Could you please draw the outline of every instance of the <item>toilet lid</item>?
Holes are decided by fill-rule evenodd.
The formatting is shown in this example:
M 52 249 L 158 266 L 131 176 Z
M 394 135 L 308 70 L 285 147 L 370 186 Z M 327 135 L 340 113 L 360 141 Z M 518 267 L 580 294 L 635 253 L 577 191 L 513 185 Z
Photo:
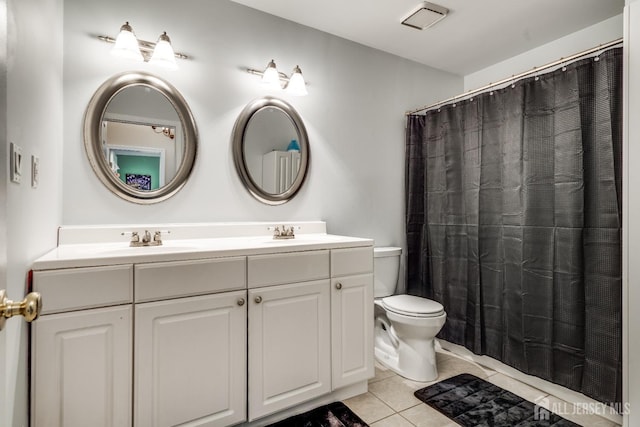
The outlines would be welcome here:
M 440 303 L 425 298 L 409 295 L 393 295 L 382 299 L 383 306 L 387 309 L 398 314 L 416 317 L 431 317 L 438 316 L 444 313 L 444 308 Z

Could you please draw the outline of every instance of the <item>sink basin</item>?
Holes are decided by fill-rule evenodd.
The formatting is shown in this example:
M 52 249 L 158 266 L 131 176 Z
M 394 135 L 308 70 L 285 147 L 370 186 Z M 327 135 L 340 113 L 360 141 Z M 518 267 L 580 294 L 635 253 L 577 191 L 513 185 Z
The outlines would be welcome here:
M 163 253 L 167 253 L 189 251 L 193 251 L 199 249 L 196 245 L 182 245 L 168 244 L 164 244 L 159 246 L 151 246 L 131 247 L 126 244 L 110 245 L 106 245 L 98 247 L 88 248 L 82 250 L 83 253 L 96 256 L 116 256 L 149 255 Z
M 345 239 L 341 236 L 322 234 L 301 234 L 292 239 L 275 239 L 270 236 L 263 236 L 253 239 L 254 241 L 262 244 L 275 245 L 284 245 L 307 244 L 317 244 L 337 242 L 344 240 Z

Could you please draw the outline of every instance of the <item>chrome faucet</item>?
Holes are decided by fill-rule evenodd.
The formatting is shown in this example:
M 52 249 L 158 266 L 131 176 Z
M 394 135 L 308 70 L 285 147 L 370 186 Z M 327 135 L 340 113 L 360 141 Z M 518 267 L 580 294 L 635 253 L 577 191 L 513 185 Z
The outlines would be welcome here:
M 145 230 L 141 239 L 139 232 L 135 231 L 120 233 L 123 235 L 131 234 L 130 245 L 128 246 L 134 247 L 155 246 L 159 246 L 163 244 L 162 239 L 161 231 L 155 231 L 152 238 L 150 230 Z M 169 233 L 169 230 L 164 232 Z
M 294 227 L 292 226 L 288 228 L 287 227 L 283 225 L 281 230 L 278 226 L 275 226 L 273 236 L 274 239 L 291 239 L 295 238 Z

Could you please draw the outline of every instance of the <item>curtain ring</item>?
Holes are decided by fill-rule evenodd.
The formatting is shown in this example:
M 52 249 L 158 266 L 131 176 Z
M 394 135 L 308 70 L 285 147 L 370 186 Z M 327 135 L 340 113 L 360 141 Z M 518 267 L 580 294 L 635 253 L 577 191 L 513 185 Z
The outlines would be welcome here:
M 561 69 L 564 73 L 567 69 L 566 63 L 562 62 L 562 66 Z M 561 59 L 563 59 L 562 57 Z

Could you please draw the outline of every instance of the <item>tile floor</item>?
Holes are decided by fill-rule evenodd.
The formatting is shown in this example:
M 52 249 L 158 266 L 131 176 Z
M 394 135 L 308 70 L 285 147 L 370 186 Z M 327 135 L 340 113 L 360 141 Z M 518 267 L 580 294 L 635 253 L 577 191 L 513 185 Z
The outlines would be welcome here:
M 458 427 L 459 425 L 414 397 L 414 391 L 436 382 L 425 383 L 408 380 L 376 363 L 376 375 L 369 382 L 368 392 L 344 401 L 346 405 L 372 427 Z M 599 416 L 577 413 L 573 415 L 572 405 L 542 391 L 502 374 L 469 361 L 444 350 L 436 352 L 439 372 L 439 381 L 463 373 L 469 373 L 484 379 L 533 402 L 543 398 L 557 408 L 564 408 L 565 412 L 562 417 L 586 427 L 614 427 L 619 425 Z

